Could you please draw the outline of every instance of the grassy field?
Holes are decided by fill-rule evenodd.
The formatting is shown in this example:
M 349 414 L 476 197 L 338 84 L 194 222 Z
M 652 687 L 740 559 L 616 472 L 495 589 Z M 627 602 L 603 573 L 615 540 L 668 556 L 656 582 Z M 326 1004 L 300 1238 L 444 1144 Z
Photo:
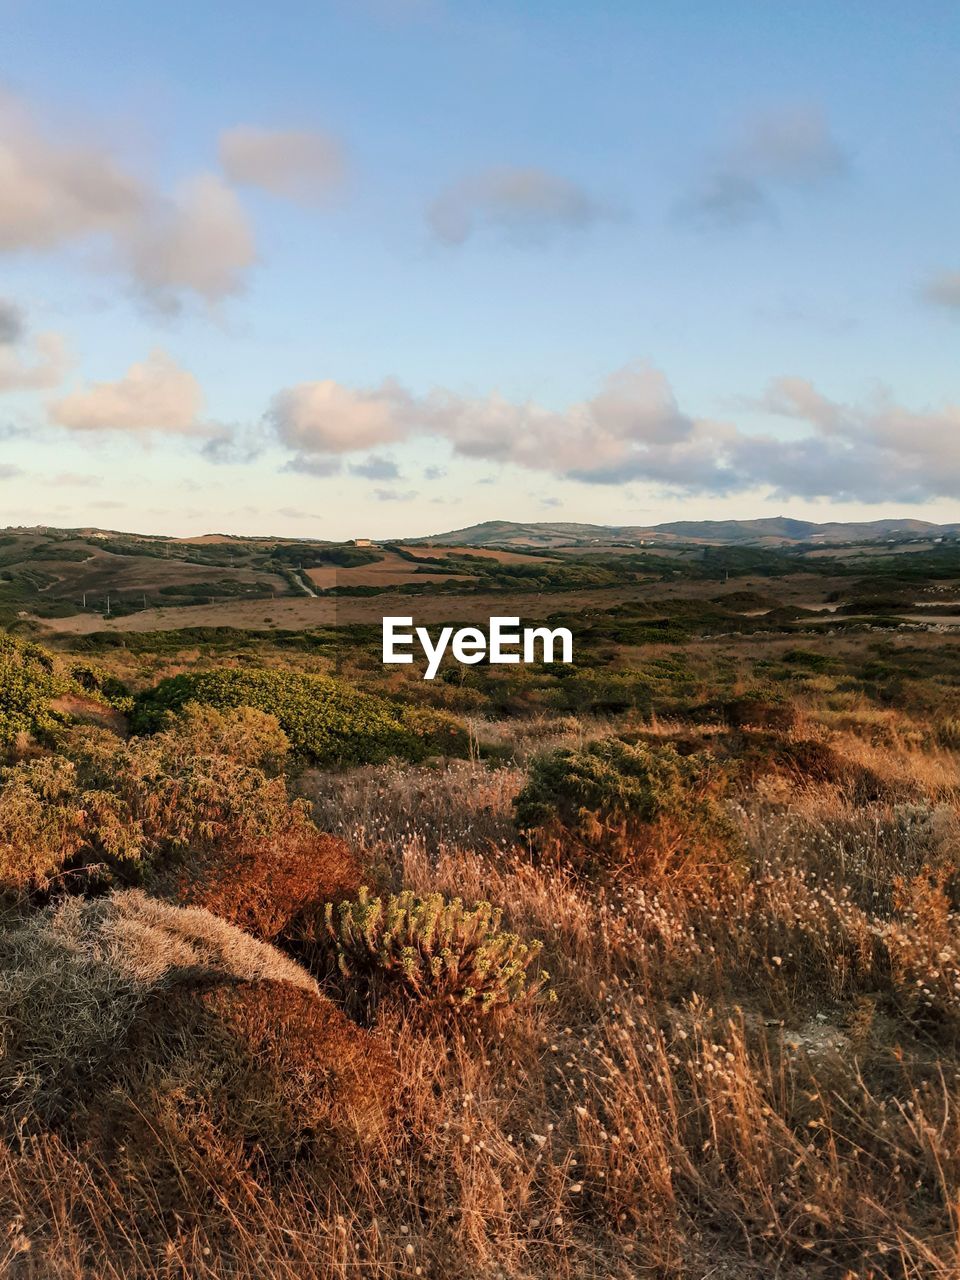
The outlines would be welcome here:
M 0 1188 L 0 1273 L 46 1280 L 247 1280 L 649 1278 L 954 1280 L 960 1262 L 960 637 L 928 619 L 960 597 L 960 572 L 937 550 L 899 557 L 896 575 L 832 561 L 821 574 L 797 557 L 696 562 L 682 572 L 628 556 L 630 580 L 548 591 L 497 588 L 352 596 L 286 598 L 141 610 L 122 617 L 15 618 L 0 636 Z M 380 616 L 399 611 L 426 621 L 481 619 L 494 612 L 568 620 L 576 640 L 573 666 L 464 667 L 446 660 L 435 682 L 380 663 Z M 272 542 L 248 551 L 278 565 Z

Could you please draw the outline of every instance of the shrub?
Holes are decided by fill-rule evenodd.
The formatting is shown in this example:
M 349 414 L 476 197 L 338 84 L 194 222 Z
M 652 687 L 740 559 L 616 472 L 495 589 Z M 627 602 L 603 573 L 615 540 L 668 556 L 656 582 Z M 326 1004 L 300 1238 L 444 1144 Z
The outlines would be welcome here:
M 290 801 L 284 780 L 213 749 L 229 741 L 238 749 L 230 727 L 237 715 L 212 712 L 188 723 L 188 742 L 181 741 L 177 724 L 155 737 L 124 742 L 104 730 L 75 730 L 64 744 L 64 755 L 27 761 L 0 771 L 0 890 L 17 898 L 47 892 L 59 877 L 61 888 L 82 887 L 85 883 L 146 884 L 159 894 L 195 904 L 214 907 L 227 918 L 268 938 L 275 937 L 308 905 L 356 891 L 360 880 L 357 864 L 344 845 L 316 831 L 304 800 Z M 273 756 L 278 746 L 275 738 L 243 737 L 241 754 Z M 207 726 L 210 752 L 200 753 L 201 742 L 189 742 L 190 724 Z M 251 713 L 240 713 L 239 725 L 249 731 Z
M 803 670 L 818 673 L 826 672 L 836 665 L 835 660 L 827 654 L 800 648 L 791 648 L 783 654 L 782 661 L 788 665 L 798 667 Z
M 176 716 L 169 718 L 167 729 L 154 740 L 164 743 L 164 749 L 169 758 L 185 758 L 191 755 L 223 755 L 244 766 L 259 769 L 271 776 L 282 772 L 290 751 L 290 742 L 275 716 L 248 706 L 241 706 L 223 711 L 201 703 L 187 703 Z
M 361 883 L 361 868 L 355 855 L 342 839 L 317 831 L 308 820 L 293 821 L 290 829 L 270 839 L 221 843 L 209 849 L 191 849 L 186 856 L 153 862 L 145 879 L 152 893 L 184 905 L 199 905 L 259 938 L 272 942 L 289 933 L 298 919 L 318 903 L 356 895 Z
M 630 745 L 615 738 L 589 744 L 581 750 L 560 749 L 533 760 L 526 784 L 514 801 L 515 820 L 521 831 L 534 838 L 543 849 L 560 834 L 566 844 L 573 842 L 581 848 L 566 849 L 574 862 L 582 852 L 625 854 L 636 844 L 645 827 L 667 818 L 681 824 L 689 837 L 704 838 L 727 834 L 725 821 L 711 792 L 715 785 L 714 775 L 701 755 L 681 756 L 672 746 Z
M 79 884 L 103 875 L 108 864 L 115 866 L 140 856 L 138 833 L 127 824 L 128 813 L 116 793 L 102 788 L 91 778 L 84 778 L 74 761 L 55 755 L 22 762 L 0 771 L 0 892 L 15 899 L 49 890 L 55 880 L 77 870 Z
M 164 680 L 137 700 L 132 722 L 136 732 L 152 732 L 165 725 L 165 712 L 178 711 L 191 701 L 223 708 L 248 706 L 274 715 L 294 748 L 306 758 L 320 765 L 376 763 L 396 756 L 418 761 L 440 752 L 463 755 L 469 746 L 466 733 L 456 720 L 442 713 L 397 706 L 379 697 L 361 692 L 332 677 L 275 670 L 246 671 L 224 667 L 213 671 L 183 674 Z
M 364 887 L 356 900 L 326 904 L 322 922 L 317 921 L 311 940 L 332 955 L 341 978 L 347 982 L 347 997 L 366 1005 L 393 986 L 408 996 L 431 1005 L 486 1012 L 537 995 L 544 987 L 549 976 L 542 970 L 530 971 L 541 951 L 541 943 L 524 943 L 517 935 L 500 930 L 502 912 L 484 901 L 467 910 L 458 897 L 450 901 L 436 893 L 420 899 L 410 891 L 386 897 L 373 897 Z
M 96 1074 L 120 1046 L 149 993 L 208 979 L 286 982 L 315 993 L 313 979 L 291 959 L 200 909 L 179 909 L 148 898 L 140 891 L 130 891 L 91 901 L 70 898 L 29 918 L 20 928 L 0 935 L 0 1093 L 8 1100 L 15 1097 L 51 1116 L 78 1081 L 75 1073 Z
M 753 782 L 765 774 L 780 773 L 798 785 L 809 784 L 830 784 L 842 787 L 860 802 L 875 799 L 884 793 L 883 783 L 875 772 L 844 755 L 825 740 L 817 738 L 806 739 L 786 737 L 761 730 L 749 730 L 739 735 L 734 763 L 738 778 L 743 783 Z
M 73 1127 L 78 1137 L 99 1147 L 111 1163 L 130 1170 L 134 1185 L 152 1184 L 167 1206 L 183 1212 L 196 1189 L 190 1185 L 200 1170 L 221 1169 L 226 1157 L 248 1173 L 297 1177 L 309 1168 L 312 1184 L 344 1184 L 364 1149 L 385 1137 L 394 1100 L 396 1071 L 380 1038 L 352 1023 L 328 998 L 286 982 L 256 980 L 185 985 L 151 994 L 91 1094 L 95 1105 L 84 1108 Z
M 775 688 L 755 687 L 721 701 L 715 706 L 724 722 L 735 728 L 751 726 L 782 730 L 792 729 L 797 721 L 797 712 L 784 694 Z
M 0 748 L 10 748 L 22 737 L 44 737 L 56 727 L 58 720 L 50 709 L 50 701 L 68 689 L 70 682 L 55 659 L 39 646 L 23 642 L 0 632 Z

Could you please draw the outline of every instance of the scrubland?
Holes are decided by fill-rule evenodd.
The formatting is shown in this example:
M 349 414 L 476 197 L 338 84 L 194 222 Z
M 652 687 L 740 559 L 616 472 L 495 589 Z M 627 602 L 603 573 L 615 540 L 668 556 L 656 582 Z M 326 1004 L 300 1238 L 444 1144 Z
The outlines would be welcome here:
M 732 637 L 686 645 L 603 638 L 570 670 L 449 669 L 432 687 L 381 669 L 361 636 L 340 652 L 276 647 L 55 653 L 11 639 L 0 644 L 0 888 L 0 1190 L 2 1271 L 17 1278 L 483 1278 L 487 1280 L 600 1277 L 956 1277 L 960 1259 L 960 649 L 950 636 Z

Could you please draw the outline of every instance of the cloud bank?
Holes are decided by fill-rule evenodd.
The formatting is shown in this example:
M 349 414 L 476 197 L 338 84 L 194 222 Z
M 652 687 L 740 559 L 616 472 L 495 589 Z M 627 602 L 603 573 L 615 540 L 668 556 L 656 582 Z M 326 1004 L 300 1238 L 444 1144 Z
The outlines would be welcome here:
M 960 497 L 960 406 L 918 411 L 901 406 L 886 392 L 859 406 L 834 402 L 803 378 L 779 378 L 744 408 L 790 422 L 786 435 L 746 431 L 736 425 L 684 413 L 662 371 L 637 362 L 609 376 L 594 396 L 559 410 L 508 400 L 495 393 L 484 397 L 466 397 L 440 387 L 418 396 L 392 378 L 371 389 L 353 389 L 331 381 L 301 384 L 278 393 L 270 406 L 266 422 L 280 443 L 294 453 L 289 469 L 322 476 L 334 473 L 345 456 L 422 437 L 441 439 L 460 457 L 513 465 L 587 483 L 612 485 L 641 480 L 673 493 L 727 495 L 764 488 L 774 496 L 877 502 L 920 502 L 937 497 Z

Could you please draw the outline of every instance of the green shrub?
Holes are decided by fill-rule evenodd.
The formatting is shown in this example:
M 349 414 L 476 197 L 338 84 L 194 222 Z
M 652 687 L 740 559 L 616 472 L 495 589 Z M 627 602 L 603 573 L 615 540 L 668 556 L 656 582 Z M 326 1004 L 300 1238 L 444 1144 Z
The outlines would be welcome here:
M 54 729 L 59 720 L 50 710 L 50 702 L 70 687 L 70 682 L 55 659 L 38 645 L 26 643 L 0 632 L 0 749 L 12 747 L 22 736 L 43 737 Z
M 501 910 L 483 901 L 468 911 L 458 897 L 450 902 L 437 893 L 420 899 L 410 891 L 386 897 L 373 897 L 364 887 L 356 900 L 325 905 L 323 921 L 316 928 L 314 940 L 333 953 L 340 976 L 349 984 L 348 995 L 367 1004 L 383 990 L 396 987 L 415 1000 L 448 1007 L 486 1011 L 537 995 L 544 987 L 549 975 L 540 970 L 530 971 L 541 950 L 541 943 L 524 943 L 516 934 L 500 931 Z
M 152 732 L 164 725 L 166 711 L 179 711 L 190 701 L 220 708 L 250 706 L 274 715 L 296 752 L 319 765 L 377 763 L 395 756 L 417 761 L 438 753 L 465 755 L 468 744 L 467 734 L 456 720 L 440 712 L 398 706 L 386 700 L 357 690 L 333 677 L 274 670 L 246 671 L 230 668 L 180 675 L 164 680 L 137 699 L 132 723 L 136 732 Z
M 799 648 L 792 648 L 783 654 L 783 662 L 791 666 L 795 666 L 808 671 L 819 673 L 828 671 L 836 665 L 835 660 L 829 655 Z
M 618 738 L 591 743 L 579 750 L 561 749 L 533 759 L 526 784 L 514 800 L 515 819 L 520 830 L 543 846 L 560 835 L 587 850 L 623 853 L 635 842 L 642 829 L 662 820 L 673 820 L 691 837 L 711 838 L 727 834 L 725 818 L 713 794 L 718 778 L 701 755 L 680 756 L 672 745 L 630 745 Z

